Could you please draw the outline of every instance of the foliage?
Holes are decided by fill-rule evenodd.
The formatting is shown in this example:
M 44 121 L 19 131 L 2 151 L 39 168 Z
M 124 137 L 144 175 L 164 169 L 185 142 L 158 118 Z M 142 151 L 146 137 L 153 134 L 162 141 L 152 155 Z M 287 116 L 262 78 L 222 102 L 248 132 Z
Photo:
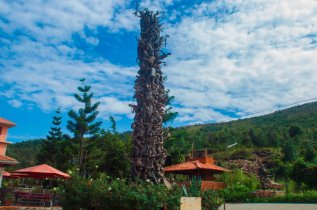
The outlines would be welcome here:
M 130 169 L 131 139 L 130 135 L 125 135 L 121 136 L 110 132 L 101 133 L 100 136 L 90 140 L 88 148 L 90 152 L 87 158 L 87 169 L 89 174 L 93 176 L 101 172 L 109 175 L 115 177 L 126 178 L 130 177 Z
M 175 96 L 171 96 L 170 94 L 170 90 L 168 89 L 166 92 L 166 96 L 165 107 L 163 118 L 163 122 L 165 125 L 169 123 L 173 123 L 173 122 L 178 115 L 178 112 L 176 112 L 172 111 L 172 109 L 171 105 L 175 99 Z M 167 79 L 166 78 L 168 77 L 164 77 L 164 81 L 165 83 Z
M 40 163 L 44 163 L 54 166 L 52 167 L 56 167 L 59 165 L 62 165 L 58 163 L 58 161 L 59 145 L 58 145 L 63 138 L 63 134 L 61 130 L 62 117 L 60 115 L 60 111 L 58 108 L 56 111 L 56 115 L 54 116 L 52 121 L 53 127 L 50 128 L 49 135 L 47 135 L 47 139 L 43 140 L 42 144 L 41 145 L 41 149 L 37 155 L 37 162 Z
M 244 188 L 245 187 L 251 190 L 254 190 L 259 188 L 260 187 L 260 183 L 258 178 L 253 174 L 246 174 L 241 171 L 243 170 L 238 169 L 236 170 L 234 170 L 229 173 L 225 173 L 224 175 L 220 177 L 219 181 L 223 181 L 223 182 L 227 183 L 229 188 L 232 187 Z
M 162 209 L 165 205 L 170 209 L 178 209 L 179 205 L 181 192 L 179 188 L 175 188 L 169 191 L 164 185 L 155 185 L 144 182 L 137 184 L 130 183 L 123 179 L 113 179 L 104 175 L 96 179 L 84 179 L 80 177 L 74 176 L 68 181 L 64 183 L 64 187 L 60 192 L 63 199 L 62 204 L 64 209 L 104 209 L 119 210 L 123 209 L 140 210 Z
M 299 154 L 298 153 L 297 149 L 294 143 L 291 140 L 284 144 L 284 145 L 282 149 L 282 151 L 284 155 L 284 161 L 288 162 L 292 162 L 296 160 L 297 159 Z
M 112 116 L 110 116 L 109 119 L 111 123 L 111 132 L 113 133 L 117 133 L 116 125 L 117 127 L 117 125 L 114 117 Z
M 81 79 L 82 85 L 77 88 L 81 95 L 77 94 L 74 94 L 75 99 L 79 102 L 84 106 L 77 111 L 71 110 L 67 113 L 71 120 L 67 121 L 67 127 L 74 135 L 74 139 L 78 144 L 78 158 L 77 162 L 80 174 L 82 175 L 86 175 L 86 163 L 85 159 L 87 158 L 87 151 L 84 144 L 86 139 L 87 138 L 83 138 L 88 135 L 93 136 L 97 135 L 97 134 L 100 129 L 101 121 L 93 122 L 96 120 L 98 113 L 97 109 L 101 102 L 92 103 L 93 93 L 90 93 L 91 86 L 84 84 L 85 79 Z
M 22 168 L 36 165 L 37 163 L 37 154 L 40 152 L 42 143 L 44 139 L 34 139 L 32 140 L 24 141 L 13 144 L 9 146 L 6 153 L 8 156 L 16 158 L 18 160 L 19 164 L 16 165 L 11 168 L 17 169 L 15 168 L 19 167 L 17 168 Z M 10 169 L 5 169 L 8 170 Z
M 296 182 L 297 185 L 305 184 L 304 185 L 308 186 L 309 189 L 316 189 L 317 187 L 316 181 L 317 179 L 317 165 L 313 163 L 313 164 L 306 163 L 304 160 L 300 159 L 294 164 L 290 177 Z
M 232 193 L 229 197 L 227 193 L 225 199 L 226 202 L 237 203 L 243 202 L 254 203 L 316 203 L 317 201 L 317 191 L 304 191 L 306 192 L 292 193 L 287 194 L 283 195 L 280 195 L 272 197 L 257 197 L 251 194 L 251 192 L 242 193 L 238 193 L 232 192 Z
M 289 131 L 289 136 L 292 138 L 298 135 L 301 135 L 303 132 L 301 127 L 297 125 L 294 125 L 290 127 L 288 133 Z
M 218 210 L 219 207 L 224 203 L 224 199 L 221 197 L 220 196 L 218 191 L 212 190 L 205 190 L 207 191 L 202 191 L 200 195 L 202 199 L 202 208 L 205 210 Z
M 72 173 L 72 178 L 66 182 L 61 183 L 62 186 L 59 190 L 59 194 L 62 199 L 61 204 L 62 202 L 63 209 L 75 210 L 76 209 L 89 209 L 120 210 L 124 209 L 135 210 L 149 210 L 162 209 L 165 207 L 170 210 L 179 209 L 180 203 L 180 197 L 183 197 L 182 189 L 176 186 L 170 190 L 163 185 L 159 184 L 153 184 L 149 182 L 130 183 L 126 179 L 112 178 L 104 174 L 101 174 L 94 179 L 86 179 Z M 199 181 L 194 184 L 195 191 L 189 189 L 190 195 L 195 196 L 202 197 L 202 205 L 204 210 L 212 210 L 217 209 L 223 202 L 223 200 L 218 192 L 213 190 L 201 191 L 197 186 Z
M 253 190 L 244 185 L 240 184 L 236 184 L 231 187 L 229 187 L 219 191 L 220 196 L 227 202 L 248 202 L 251 197 L 251 193 Z
M 305 157 L 304 155 L 305 161 L 306 161 L 310 162 L 315 160 L 316 158 L 316 152 L 313 146 L 308 144 L 307 143 L 307 147 L 305 153 Z

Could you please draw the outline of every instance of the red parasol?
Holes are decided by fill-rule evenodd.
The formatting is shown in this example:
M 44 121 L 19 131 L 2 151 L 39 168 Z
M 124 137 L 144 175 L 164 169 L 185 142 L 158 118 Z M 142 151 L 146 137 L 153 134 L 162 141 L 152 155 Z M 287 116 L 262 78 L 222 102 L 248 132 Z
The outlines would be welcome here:
M 9 172 L 5 171 L 3 171 L 3 177 L 10 177 L 11 175 Z
M 21 177 L 30 178 L 37 178 L 41 179 L 46 178 L 63 178 L 65 179 L 70 178 L 70 175 L 69 175 L 54 168 L 46 164 L 43 164 L 39 165 L 27 168 L 21 169 L 14 171 L 15 175 L 16 176 L 20 176 L 17 174 L 21 174 Z

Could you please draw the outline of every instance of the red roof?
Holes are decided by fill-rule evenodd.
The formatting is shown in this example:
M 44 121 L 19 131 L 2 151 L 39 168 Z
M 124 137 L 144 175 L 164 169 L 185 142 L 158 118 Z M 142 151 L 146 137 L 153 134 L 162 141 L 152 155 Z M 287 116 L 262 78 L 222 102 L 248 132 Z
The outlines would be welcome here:
M 10 121 L 0 117 L 0 124 L 7 125 L 8 127 L 12 127 L 16 126 L 16 124 Z
M 10 157 L 4 155 L 0 155 L 0 165 L 14 165 L 18 163 L 17 160 L 14 159 Z
M 201 170 L 206 170 L 219 172 L 230 171 L 226 169 L 215 165 L 214 164 L 202 163 L 200 161 L 196 160 L 194 161 L 190 161 L 174 165 L 170 166 L 168 166 L 164 168 L 165 172 L 180 172 L 184 171 Z
M 19 173 L 29 175 L 30 178 L 67 178 L 71 177 L 69 175 L 54 168 L 46 164 L 41 164 L 43 165 L 39 165 L 31 167 L 18 170 L 14 171 L 14 173 Z

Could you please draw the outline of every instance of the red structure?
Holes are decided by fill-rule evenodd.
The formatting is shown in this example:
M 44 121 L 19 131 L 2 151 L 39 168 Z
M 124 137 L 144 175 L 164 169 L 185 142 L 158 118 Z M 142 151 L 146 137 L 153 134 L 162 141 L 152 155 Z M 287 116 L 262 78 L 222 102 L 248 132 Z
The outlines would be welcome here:
M 5 155 L 7 147 L 10 143 L 6 141 L 7 136 L 8 132 L 8 129 L 15 126 L 16 125 L 12 122 L 3 118 L 0 118 L 0 189 L 1 187 L 2 179 L 4 172 L 4 167 L 6 166 L 13 165 L 17 164 L 17 161 L 14 159 Z
M 17 177 L 36 178 L 42 179 L 47 178 L 60 178 L 67 179 L 71 176 L 54 168 L 46 164 L 42 164 L 40 165 L 39 165 L 22 169 L 16 170 L 13 175 Z
M 208 156 L 207 151 L 208 150 L 204 150 L 202 156 L 200 150 L 195 153 L 199 155 L 194 155 L 186 159 L 186 162 L 170 166 L 164 167 L 165 173 L 171 173 L 187 175 L 190 181 L 194 177 L 199 178 L 202 180 L 202 184 L 201 188 L 204 190 L 209 189 L 222 189 L 226 187 L 226 184 L 223 182 L 215 182 L 215 178 L 214 175 L 221 173 L 228 172 L 230 171 L 226 169 L 215 165 L 215 161 L 213 157 Z M 178 183 L 180 184 L 184 184 L 188 185 L 190 183 L 188 182 L 186 183 Z M 199 154 L 200 151 L 200 156 Z

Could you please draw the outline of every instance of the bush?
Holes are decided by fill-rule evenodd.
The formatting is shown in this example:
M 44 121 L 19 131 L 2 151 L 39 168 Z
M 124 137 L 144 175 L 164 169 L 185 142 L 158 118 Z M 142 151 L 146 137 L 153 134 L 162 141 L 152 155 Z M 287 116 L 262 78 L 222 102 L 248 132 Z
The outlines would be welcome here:
M 221 197 L 227 202 L 248 202 L 248 200 L 252 197 L 251 193 L 253 190 L 244 185 L 237 184 L 229 188 L 224 189 L 219 191 Z
M 251 190 L 245 186 L 240 185 L 236 185 L 231 188 L 229 188 L 219 191 L 220 195 L 225 201 L 225 202 L 238 203 L 242 202 L 257 203 L 289 203 L 317 203 L 317 191 L 309 191 L 298 193 L 293 193 L 271 197 L 265 198 L 259 198 L 252 194 L 253 190 Z
M 180 197 L 184 197 L 184 192 L 178 187 L 169 190 L 163 185 L 156 185 L 146 182 L 134 183 L 130 183 L 126 180 L 122 179 L 113 179 L 104 175 L 97 179 L 91 180 L 85 179 L 81 177 L 74 176 L 66 182 L 62 183 L 63 187 L 60 189 L 59 194 L 62 199 L 61 202 L 63 209 L 75 210 L 80 209 L 95 210 L 93 209 L 116 210 L 121 210 L 125 209 L 134 210 L 148 210 L 163 209 L 165 206 L 169 210 L 179 209 L 180 203 Z M 204 210 L 211 210 L 216 209 L 224 202 L 220 196 L 216 191 L 210 190 L 202 192 L 199 190 L 193 189 L 197 186 L 191 186 L 188 192 L 192 196 L 198 196 L 202 197 L 202 204 Z
M 220 196 L 218 192 L 214 190 L 206 190 L 208 191 L 204 191 L 201 193 L 202 201 L 202 206 L 204 210 L 217 210 L 224 202 L 223 198 L 221 197 Z
M 225 173 L 223 176 L 219 177 L 219 181 L 222 181 L 229 184 L 230 187 L 230 185 L 234 186 L 235 185 L 244 186 L 251 189 L 251 190 L 254 189 L 254 190 L 259 188 L 260 186 L 260 182 L 258 178 L 253 174 L 244 174 L 242 170 L 238 169 L 239 170 L 234 170 L 229 173 Z
M 154 185 L 149 183 L 129 184 L 126 180 L 118 179 L 112 179 L 108 177 L 100 177 L 99 179 L 89 180 L 74 176 L 68 181 L 64 183 L 63 189 L 59 192 L 62 199 L 61 203 L 64 209 L 106 209 L 116 210 L 129 209 L 133 210 L 144 209 L 161 209 L 166 206 L 170 209 L 178 209 L 180 198 L 181 193 L 180 189 L 176 188 L 169 190 L 163 185 Z

